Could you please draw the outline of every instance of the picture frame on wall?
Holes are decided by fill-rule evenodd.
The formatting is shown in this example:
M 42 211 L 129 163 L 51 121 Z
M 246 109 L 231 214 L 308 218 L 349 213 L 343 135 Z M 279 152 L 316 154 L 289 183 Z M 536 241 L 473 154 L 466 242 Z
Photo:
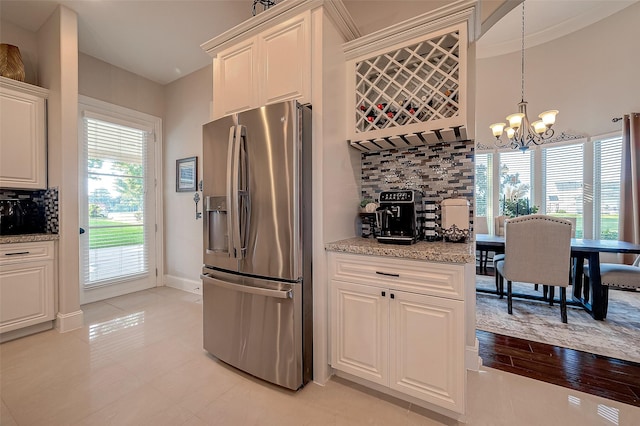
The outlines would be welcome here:
M 197 157 L 195 156 L 176 160 L 176 192 L 189 192 L 197 190 Z

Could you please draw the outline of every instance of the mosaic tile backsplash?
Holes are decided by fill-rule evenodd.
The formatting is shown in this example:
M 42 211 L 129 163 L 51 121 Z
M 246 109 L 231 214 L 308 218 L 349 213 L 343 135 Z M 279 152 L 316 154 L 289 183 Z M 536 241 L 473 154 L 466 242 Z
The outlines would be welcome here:
M 435 146 L 412 147 L 399 150 L 395 149 L 361 154 L 361 197 L 374 199 L 377 203 L 381 191 L 397 189 L 412 189 L 422 191 L 423 195 L 423 205 L 419 213 L 426 213 L 427 206 L 432 213 L 432 204 L 438 205 L 443 199 L 457 196 L 466 198 L 470 204 L 470 224 L 473 220 L 474 212 L 473 204 L 474 198 L 474 141 L 464 141 L 439 144 Z M 439 208 L 436 214 L 437 227 L 441 226 Z
M 52 188 L 45 190 L 28 190 L 8 189 L 0 188 L 0 235 L 14 235 L 38 233 L 58 233 L 58 193 L 57 188 Z

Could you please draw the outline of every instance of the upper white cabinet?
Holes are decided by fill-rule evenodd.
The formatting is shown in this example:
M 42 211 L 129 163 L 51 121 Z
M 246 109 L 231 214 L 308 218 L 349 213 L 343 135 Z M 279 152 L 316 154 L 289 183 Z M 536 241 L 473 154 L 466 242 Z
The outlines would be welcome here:
M 46 100 L 48 96 L 48 90 L 6 78 L 0 76 L 0 187 L 8 188 L 45 189 L 47 185 L 46 152 Z
M 311 65 L 310 12 L 308 11 L 298 16 L 259 34 L 258 39 L 259 52 L 264 56 L 259 63 L 262 64 L 262 74 L 261 79 L 263 86 L 260 92 L 263 97 L 259 100 L 261 104 L 268 104 L 291 99 L 298 99 L 303 103 L 308 103 L 311 99 L 310 79 L 311 75 Z
M 304 103 L 311 102 L 311 88 L 310 84 L 311 62 L 310 10 L 262 31 L 248 39 L 239 41 L 217 53 L 214 58 L 214 90 L 213 105 L 215 118 L 268 104 L 286 100 L 297 99 Z
M 347 89 L 348 133 L 352 146 L 364 151 L 369 151 L 418 145 L 426 145 L 469 139 L 473 130 L 472 91 L 470 86 L 471 76 L 469 71 L 470 33 L 475 15 L 475 2 L 455 3 L 450 9 L 448 14 L 443 15 L 442 8 L 373 34 L 345 44 L 344 48 L 347 59 Z
M 214 115 L 218 117 L 249 109 L 258 104 L 258 81 L 257 48 L 256 39 L 253 38 L 220 52 L 214 63 Z

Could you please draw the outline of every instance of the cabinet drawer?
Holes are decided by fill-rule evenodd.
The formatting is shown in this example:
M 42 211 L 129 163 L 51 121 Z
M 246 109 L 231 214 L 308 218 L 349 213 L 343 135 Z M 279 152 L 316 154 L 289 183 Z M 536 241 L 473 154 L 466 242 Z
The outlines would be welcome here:
M 54 257 L 54 248 L 53 241 L 43 241 L 45 242 L 19 243 L 4 244 L 0 245 L 0 265 L 5 265 L 17 263 L 46 260 L 52 260 Z
M 390 288 L 460 300 L 464 299 L 464 265 L 445 264 L 389 257 L 358 255 L 330 252 L 330 279 Z

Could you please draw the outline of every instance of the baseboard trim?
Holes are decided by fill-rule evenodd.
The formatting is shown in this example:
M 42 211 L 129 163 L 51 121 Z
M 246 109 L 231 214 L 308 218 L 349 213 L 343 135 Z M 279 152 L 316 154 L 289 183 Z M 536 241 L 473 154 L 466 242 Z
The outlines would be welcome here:
M 195 294 L 202 295 L 202 282 L 169 275 L 164 275 L 163 279 L 164 285 L 170 287 L 189 292 Z
M 63 314 L 65 313 L 58 313 L 56 317 L 55 328 L 61 333 L 63 333 L 81 328 L 84 326 L 84 319 L 82 309 L 74 312 Z
M 474 371 L 478 371 L 482 365 L 482 359 L 479 355 L 479 342 L 477 338 L 475 338 L 474 346 L 465 346 L 465 365 L 468 370 Z

